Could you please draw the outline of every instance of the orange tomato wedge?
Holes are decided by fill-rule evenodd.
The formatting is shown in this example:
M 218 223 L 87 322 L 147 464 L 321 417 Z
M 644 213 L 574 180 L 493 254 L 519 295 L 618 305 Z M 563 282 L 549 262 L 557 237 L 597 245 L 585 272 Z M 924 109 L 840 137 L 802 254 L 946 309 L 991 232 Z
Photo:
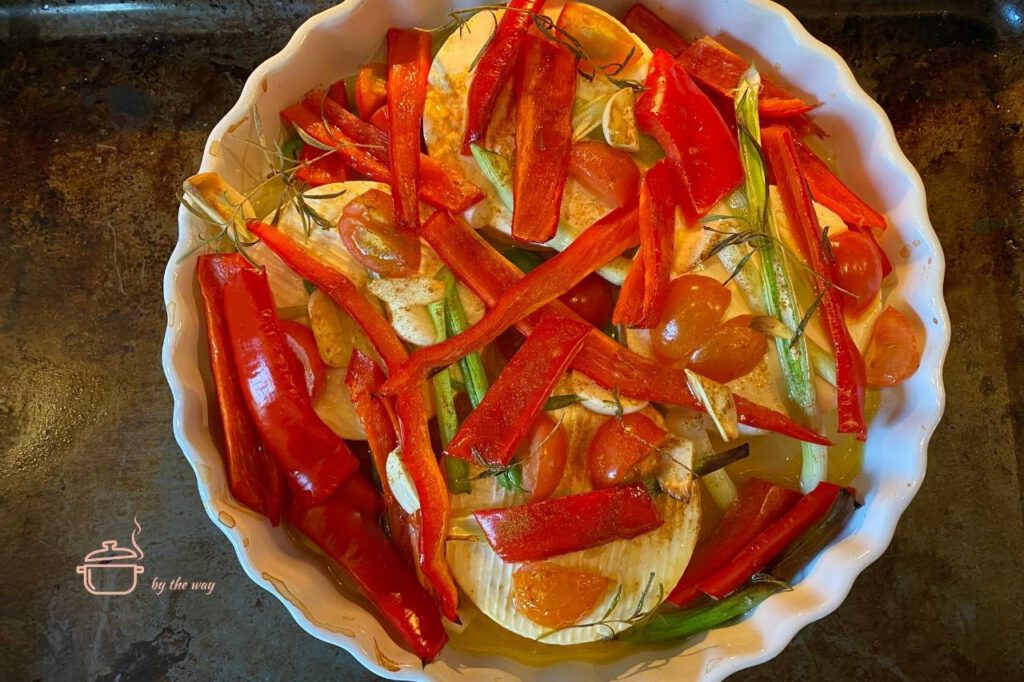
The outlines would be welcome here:
M 584 3 L 568 2 L 564 7 L 557 21 L 557 30 L 563 33 L 561 37 L 570 43 L 577 42 L 589 59 L 580 61 L 580 69 L 587 73 L 592 73 L 601 68 L 607 75 L 615 75 L 626 61 L 632 48 L 634 53 L 628 65 L 632 65 L 639 56 L 639 48 L 628 31 L 617 21 Z
M 913 326 L 905 316 L 891 307 L 887 307 L 879 316 L 875 324 L 865 357 L 865 361 L 868 387 L 876 388 L 892 386 L 900 383 L 910 377 L 918 368 L 921 358 L 921 349 Z
M 612 583 L 610 579 L 596 573 L 567 568 L 551 562 L 526 563 L 513 574 L 514 591 L 513 598 L 516 609 L 530 620 L 544 627 L 555 628 L 565 627 L 576 623 L 600 603 Z

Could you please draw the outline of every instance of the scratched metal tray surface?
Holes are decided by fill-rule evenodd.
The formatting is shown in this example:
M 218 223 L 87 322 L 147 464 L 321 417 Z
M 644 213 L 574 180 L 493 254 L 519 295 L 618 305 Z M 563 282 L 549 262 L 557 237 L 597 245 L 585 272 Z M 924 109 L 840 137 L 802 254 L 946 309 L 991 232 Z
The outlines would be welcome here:
M 164 324 L 159 277 L 175 238 L 175 187 L 198 162 L 207 133 L 233 102 L 250 70 L 281 47 L 298 24 L 328 2 L 0 2 L 0 397 L 0 597 L 0 668 L 9 679 L 373 679 L 346 654 L 306 636 L 278 603 L 250 582 L 200 506 L 192 472 L 169 434 L 170 397 L 158 362 Z M 1024 526 L 1021 492 L 1024 445 L 1024 36 L 1024 1 L 795 0 L 785 3 L 814 35 L 837 49 L 892 120 L 902 147 L 925 180 L 931 217 L 948 257 L 945 294 L 955 331 L 946 366 L 947 412 L 931 443 L 928 476 L 885 555 L 864 573 L 839 611 L 804 630 L 776 660 L 736 676 L 747 679 L 1021 679 L 1024 675 Z M 128 547 L 138 548 L 138 588 L 123 597 L 89 594 L 75 568 L 108 537 Z

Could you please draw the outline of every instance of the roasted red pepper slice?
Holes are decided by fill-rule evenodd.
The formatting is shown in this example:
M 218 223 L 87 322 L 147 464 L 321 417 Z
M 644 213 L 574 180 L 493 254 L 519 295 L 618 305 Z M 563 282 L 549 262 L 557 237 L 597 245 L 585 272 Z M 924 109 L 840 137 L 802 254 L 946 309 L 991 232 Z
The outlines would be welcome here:
M 659 17 L 641 4 L 637 3 L 630 7 L 623 19 L 624 25 L 635 34 L 652 50 L 663 49 L 675 57 L 679 56 L 687 46 L 687 41 Z
M 250 267 L 239 253 L 220 255 L 200 255 L 197 264 L 197 274 L 202 295 L 207 326 L 207 338 L 215 390 L 224 434 L 225 446 L 224 457 L 229 487 L 234 497 L 243 504 L 267 517 L 273 525 L 278 525 L 284 502 L 284 478 L 275 461 L 261 441 L 246 404 L 232 355 L 230 339 L 225 318 L 223 289 L 226 282 L 241 270 Z
M 385 393 L 394 393 L 422 381 L 429 370 L 449 365 L 471 352 L 478 350 L 531 313 L 561 296 L 589 274 L 637 243 L 637 215 L 635 206 L 614 211 L 582 232 L 570 246 L 539 266 L 508 289 L 480 321 L 463 332 L 441 343 L 417 350 L 400 370 L 392 375 L 382 388 Z
M 840 493 L 841 487 L 822 481 L 813 491 L 803 497 L 788 511 L 757 535 L 754 540 L 724 565 L 699 583 L 700 591 L 716 599 L 723 598 L 744 584 L 759 570 L 780 554 L 783 549 L 825 515 Z
M 319 92 L 313 91 L 303 98 L 302 103 L 309 111 L 316 112 L 345 138 L 365 146 L 360 149 L 383 165 L 368 167 L 372 171 L 383 168 L 383 175 L 359 171 L 377 181 L 388 182 L 390 178 L 388 169 L 390 140 L 387 130 L 360 119 L 324 96 Z M 483 198 L 483 192 L 466 178 L 460 170 L 446 166 L 427 154 L 420 154 L 419 160 L 420 180 L 420 199 L 429 205 L 455 212 L 462 212 Z M 390 122 L 390 114 L 385 119 Z
M 639 254 L 644 261 L 643 298 L 642 315 L 636 326 L 648 329 L 658 324 L 662 315 L 673 262 L 675 226 L 674 177 L 670 164 L 663 160 L 649 169 L 642 182 L 639 202 L 640 248 Z
M 413 569 L 407 565 L 376 522 L 361 515 L 338 498 L 333 498 L 325 504 L 305 511 L 294 509 L 289 512 L 289 521 L 343 568 L 388 623 L 395 627 L 405 641 L 423 661 L 434 660 L 448 640 L 437 606 L 424 588 L 419 583 Z
M 315 403 L 320 399 L 326 387 L 327 375 L 327 367 L 320 356 L 314 335 L 310 328 L 294 320 L 282 320 L 278 321 L 285 336 L 288 348 L 298 364 L 297 368 L 297 376 L 303 377 L 310 399 Z
M 640 324 L 644 318 L 644 295 L 646 275 L 645 269 L 646 265 L 642 253 L 638 251 L 633 260 L 629 270 L 619 292 L 612 315 L 612 323 L 616 325 L 625 325 L 634 327 Z
M 328 88 L 327 95 L 330 99 L 347 109 L 349 105 L 349 100 L 347 88 L 345 83 L 342 79 L 334 83 Z
M 541 560 L 602 545 L 616 540 L 632 538 L 660 527 L 663 521 L 650 496 L 642 485 L 634 484 L 603 489 L 578 495 L 566 496 L 513 507 L 482 510 L 473 513 L 492 549 L 506 562 L 512 563 Z
M 832 210 L 852 228 L 864 231 L 869 228 L 885 230 L 887 226 L 885 218 L 853 193 L 839 178 L 835 176 L 825 163 L 801 142 L 795 142 L 799 164 L 814 200 Z
M 514 241 L 541 243 L 550 240 L 556 233 L 564 188 L 567 179 L 572 140 L 572 117 L 577 75 L 576 59 L 566 48 L 547 39 L 526 35 L 517 61 L 515 83 L 516 107 L 515 161 L 513 173 L 513 191 L 514 199 L 511 232 Z
M 458 593 L 445 559 L 445 546 L 450 509 L 445 481 L 430 443 L 425 406 L 417 385 L 397 396 L 395 408 L 399 423 L 402 461 L 414 483 L 421 505 L 419 539 L 420 565 L 423 573 L 437 594 L 446 618 L 457 621 Z M 294 241 L 275 228 L 256 221 L 250 221 L 247 226 L 250 232 L 259 238 L 298 274 L 322 290 L 360 325 L 392 373 L 409 357 L 404 346 L 388 322 L 343 273 L 317 260 Z
M 224 286 L 225 317 L 232 346 L 232 354 L 249 411 L 263 440 L 288 478 L 296 503 L 302 507 L 315 506 L 330 497 L 342 482 L 357 470 L 358 462 L 341 439 L 322 422 L 313 409 L 311 400 L 294 369 L 265 274 L 251 269 L 241 269 Z
M 719 97 L 732 101 L 734 92 L 743 74 L 749 67 L 748 62 L 708 36 L 704 36 L 685 49 L 679 57 L 679 62 L 691 77 L 705 88 Z M 763 116 L 776 119 L 798 117 L 812 110 L 815 107 L 792 95 L 762 75 L 762 86 L 759 102 L 759 113 Z
M 792 489 L 770 483 L 762 479 L 752 478 L 743 484 L 736 499 L 728 509 L 712 536 L 698 545 L 682 577 L 669 596 L 667 601 L 679 607 L 686 606 L 700 595 L 699 583 L 719 569 L 746 547 L 768 526 L 792 508 L 801 497 L 800 493 Z
M 684 371 L 657 364 L 632 352 L 597 329 L 593 329 L 572 364 L 573 368 L 586 374 L 606 388 L 618 388 L 623 395 L 643 400 L 683 406 L 698 411 L 705 410 L 689 390 Z M 470 228 L 439 211 L 423 224 L 420 234 L 459 278 L 491 307 L 496 305 L 503 293 L 524 277 L 522 272 Z M 829 440 L 793 421 L 785 415 L 752 403 L 739 396 L 734 396 L 740 423 L 817 444 L 831 445 Z M 560 301 L 554 301 L 543 308 L 543 312 L 521 319 L 515 325 L 524 335 L 530 335 L 541 313 L 573 317 L 572 311 Z
M 311 186 L 316 187 L 327 184 L 346 181 L 348 177 L 344 162 L 337 152 L 331 153 L 305 143 L 299 153 L 297 166 L 294 174 L 295 178 Z
M 715 106 L 665 50 L 656 50 L 645 83 L 646 89 L 636 102 L 636 115 L 639 127 L 655 137 L 676 169 L 682 196 L 679 203 L 685 206 L 688 198 L 699 217 L 705 215 L 716 203 L 734 190 L 744 178 L 736 140 Z
M 386 105 L 388 95 L 387 90 L 387 68 L 385 64 L 379 63 L 369 63 L 361 66 L 356 76 L 354 89 L 356 108 L 359 116 L 366 121 L 372 114 Z
M 784 209 L 794 234 L 811 269 L 819 276 L 812 278 L 816 292 L 822 297 L 821 306 L 832 343 L 836 362 L 836 381 L 838 408 L 838 430 L 843 433 L 854 433 L 860 441 L 866 438 L 865 404 L 866 378 L 863 360 L 848 331 L 839 294 L 829 283 L 836 281 L 833 264 L 822 247 L 822 233 L 807 185 L 802 173 L 791 131 L 787 127 L 772 127 L 764 128 L 762 135 L 763 150 L 771 173 L 777 184 Z
M 318 109 L 314 110 L 300 104 L 295 104 L 281 112 L 282 118 L 301 130 L 319 143 L 337 150 L 335 154 L 341 158 L 347 166 L 359 173 L 372 179 L 384 182 L 388 181 L 390 174 L 387 164 L 375 157 L 367 148 L 341 131 L 338 127 L 327 122 Z M 328 102 L 333 102 L 324 98 Z
M 495 466 L 507 465 L 543 408 L 555 385 L 564 373 L 580 348 L 591 327 L 587 324 L 567 317 L 545 316 L 503 370 L 486 394 L 482 402 L 463 423 L 448 446 L 446 454 L 472 462 L 483 462 Z
M 367 438 L 374 468 L 381 485 L 391 536 L 396 545 L 415 562 L 417 558 L 415 550 L 411 545 L 407 527 L 411 521 L 395 498 L 389 485 L 386 470 L 386 458 L 399 444 L 390 413 L 382 398 L 376 398 L 375 394 L 385 379 L 385 374 L 369 356 L 356 349 L 352 354 L 346 375 L 346 384 L 356 412 Z
M 470 145 L 484 140 L 491 116 L 501 90 L 511 75 L 525 36 L 533 22 L 531 14 L 541 12 L 545 0 L 512 0 L 504 11 L 491 39 L 484 49 L 473 71 L 467 99 L 467 119 L 462 151 L 463 155 L 471 155 Z
M 414 232 L 419 228 L 420 140 L 432 41 L 429 33 L 413 29 L 390 28 L 387 33 L 388 95 L 387 101 L 389 120 L 391 186 L 398 226 Z

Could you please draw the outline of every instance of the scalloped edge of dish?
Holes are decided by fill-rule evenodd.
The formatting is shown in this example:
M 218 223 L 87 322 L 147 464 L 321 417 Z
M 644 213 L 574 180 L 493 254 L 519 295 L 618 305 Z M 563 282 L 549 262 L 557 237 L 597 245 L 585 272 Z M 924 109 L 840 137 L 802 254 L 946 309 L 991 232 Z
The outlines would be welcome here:
M 899 148 L 891 124 L 882 109 L 860 88 L 848 66 L 836 52 L 810 35 L 788 10 L 765 0 L 723 0 L 712 11 L 745 8 L 733 18 L 749 28 L 728 34 L 754 51 L 801 61 L 804 69 L 781 69 L 798 88 L 809 79 L 828 82 L 827 110 L 841 107 L 832 120 L 854 128 L 850 140 L 860 148 L 860 163 L 876 192 L 879 185 L 904 187 L 898 201 L 885 212 L 893 229 L 915 238 L 913 264 L 925 267 L 902 268 L 898 289 L 927 329 L 921 368 L 896 397 L 884 399 L 880 413 L 893 411 L 893 402 L 902 400 L 899 422 L 884 425 L 883 446 L 894 437 L 904 453 L 903 470 L 873 481 L 851 528 L 810 566 L 794 590 L 771 598 L 741 622 L 666 650 L 640 652 L 608 665 L 561 663 L 546 669 L 533 668 L 505 658 L 493 658 L 487 668 L 476 658 L 445 660 L 420 669 L 413 656 L 397 645 L 373 614 L 338 593 L 328 621 L 309 607 L 303 595 L 323 588 L 324 569 L 281 531 L 232 501 L 218 453 L 209 430 L 207 392 L 198 364 L 202 326 L 194 288 L 194 257 L 179 262 L 189 241 L 191 218 L 186 209 L 179 209 L 178 240 L 164 275 L 164 295 L 169 320 L 161 358 L 174 401 L 172 426 L 177 441 L 196 474 L 201 497 L 208 515 L 229 539 L 244 570 L 253 581 L 276 596 L 305 631 L 350 653 L 366 668 L 391 679 L 452 679 L 469 671 L 538 679 L 562 671 L 588 672 L 590 677 L 647 677 L 646 673 L 695 675 L 711 681 L 775 657 L 804 626 L 829 614 L 843 602 L 857 576 L 887 549 L 898 520 L 925 477 L 927 444 L 942 415 L 945 399 L 941 372 L 951 333 L 942 291 L 945 264 L 940 245 L 928 219 L 924 188 L 919 176 Z M 320 27 L 337 25 L 369 4 L 364 0 L 350 0 L 311 17 L 297 29 L 284 48 L 252 71 L 237 102 L 212 131 L 205 146 L 201 170 L 211 170 L 219 162 L 212 150 L 247 115 L 273 71 L 299 56 L 309 35 Z M 743 32 L 755 26 L 762 37 L 780 31 L 793 44 L 767 50 L 772 38 L 744 42 Z M 682 1 L 654 10 L 677 18 L 698 3 Z

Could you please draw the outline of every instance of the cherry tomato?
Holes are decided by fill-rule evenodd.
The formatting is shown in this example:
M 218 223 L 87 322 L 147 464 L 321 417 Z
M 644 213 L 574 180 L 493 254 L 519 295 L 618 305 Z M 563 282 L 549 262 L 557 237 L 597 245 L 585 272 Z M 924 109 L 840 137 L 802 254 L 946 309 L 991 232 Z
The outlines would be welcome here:
M 881 258 L 873 242 L 868 236 L 852 231 L 847 231 L 830 238 L 836 261 L 835 274 L 838 286 L 856 296 L 852 296 L 841 291 L 844 309 L 851 314 L 858 315 L 868 308 L 879 291 L 883 275 Z
M 297 370 L 301 367 L 301 374 L 312 401 L 316 402 L 322 395 L 325 388 L 327 367 L 320 356 L 314 335 L 310 329 L 302 324 L 293 320 L 279 320 L 280 327 L 285 336 L 288 347 L 292 353 L 297 364 L 293 365 Z
M 719 324 L 731 299 L 731 292 L 715 279 L 700 275 L 684 275 L 672 281 L 669 286 L 661 322 L 651 330 L 651 347 L 657 358 L 667 364 L 686 363 L 696 348 L 712 335 Z
M 610 320 L 613 308 L 612 292 L 608 283 L 598 275 L 592 274 L 587 276 L 559 299 L 581 317 L 595 327 L 602 328 Z
M 387 69 L 384 63 L 372 63 L 361 66 L 356 77 L 354 91 L 357 111 L 360 117 L 366 120 L 378 109 L 386 103 L 387 97 Z
M 584 59 L 581 63 L 581 68 L 588 73 L 600 67 L 610 75 L 618 71 L 620 65 L 625 64 L 631 49 L 638 50 L 632 37 L 622 24 L 584 3 L 567 2 L 560 14 L 557 23 L 558 28 L 578 42 L 593 64 Z
M 725 383 L 746 375 L 754 369 L 767 351 L 767 340 L 765 336 L 749 327 L 752 315 L 741 315 L 726 321 L 705 341 L 691 354 L 688 367 L 695 372 L 716 382 Z
M 599 604 L 612 584 L 611 580 L 593 572 L 570 569 L 551 562 L 524 563 L 513 575 L 513 602 L 517 610 L 533 622 L 548 628 L 561 628 L 576 623 Z
M 587 455 L 587 469 L 593 488 L 604 488 L 619 484 L 625 480 L 633 468 L 642 461 L 665 440 L 667 433 L 651 419 L 642 413 L 625 414 L 622 419 L 610 418 L 598 428 L 588 446 Z
M 610 206 L 619 207 L 624 206 L 634 200 L 639 193 L 640 172 L 630 155 L 626 152 L 597 141 L 582 141 L 573 145 L 570 157 L 569 176 L 581 183 L 584 187 Z
M 917 369 L 920 363 L 921 351 L 914 328 L 906 317 L 891 307 L 887 307 L 879 316 L 875 324 L 865 357 L 865 361 L 868 386 L 876 388 L 896 385 L 910 377 Z
M 399 229 L 395 224 L 393 200 L 389 194 L 377 189 L 371 189 L 350 202 L 343 210 L 338 226 L 341 238 L 347 249 L 356 260 L 365 267 L 385 277 L 401 277 L 415 275 L 419 267 L 420 255 L 420 243 L 417 235 Z
M 568 450 L 568 439 L 564 428 L 546 413 L 542 413 L 535 419 L 530 433 L 523 444 L 519 460 L 522 464 L 522 472 L 523 488 L 530 492 L 530 501 L 539 501 L 550 497 L 561 481 L 566 465 Z
M 297 167 L 294 174 L 296 178 L 313 187 L 338 182 L 345 182 L 348 178 L 348 173 L 340 156 L 336 153 L 331 153 L 304 143 L 299 153 Z

